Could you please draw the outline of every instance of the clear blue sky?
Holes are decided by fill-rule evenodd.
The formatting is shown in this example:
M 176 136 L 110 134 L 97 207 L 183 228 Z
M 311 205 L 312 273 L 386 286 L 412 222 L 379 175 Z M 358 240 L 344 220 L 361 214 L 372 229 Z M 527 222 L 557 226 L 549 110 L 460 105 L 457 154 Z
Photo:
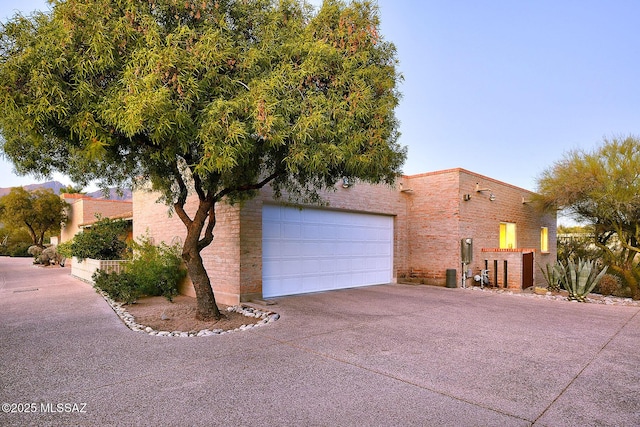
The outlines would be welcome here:
M 401 123 L 401 143 L 410 149 L 404 172 L 414 174 L 456 167 L 462 167 L 534 191 L 537 176 L 570 149 L 579 148 L 591 149 L 602 141 L 603 137 L 632 134 L 640 136 L 640 30 L 636 21 L 640 13 L 640 0 L 379 0 L 383 36 L 396 45 L 404 80 L 401 86 L 403 98 L 396 113 Z M 45 0 L 1 0 L 0 18 L 4 21 L 16 11 L 47 10 Z M 34 182 L 33 178 L 17 178 L 11 172 L 12 166 L 3 161 L 0 165 L 0 187 Z

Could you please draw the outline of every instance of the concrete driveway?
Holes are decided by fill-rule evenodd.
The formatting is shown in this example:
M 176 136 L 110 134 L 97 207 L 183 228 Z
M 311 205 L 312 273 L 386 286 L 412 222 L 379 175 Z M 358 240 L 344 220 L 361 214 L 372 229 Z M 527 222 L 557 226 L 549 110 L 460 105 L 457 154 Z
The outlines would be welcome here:
M 29 259 L 0 258 L 0 425 L 66 425 L 215 426 L 219 425 L 348 426 L 640 426 L 640 308 L 571 303 L 464 290 L 420 286 L 388 285 L 282 298 L 271 308 L 281 314 L 280 320 L 264 327 L 227 335 L 195 338 L 155 337 L 129 330 L 91 286 L 69 277 L 69 269 L 33 267 Z

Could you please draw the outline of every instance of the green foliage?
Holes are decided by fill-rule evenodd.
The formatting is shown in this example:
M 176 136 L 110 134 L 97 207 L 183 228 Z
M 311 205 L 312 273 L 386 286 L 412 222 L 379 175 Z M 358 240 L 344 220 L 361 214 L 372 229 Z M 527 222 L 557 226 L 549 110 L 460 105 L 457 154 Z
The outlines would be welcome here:
M 122 220 L 112 220 L 108 218 L 102 218 L 90 227 L 84 229 L 83 232 L 76 234 L 71 242 L 62 248 L 63 253 L 76 257 L 81 261 L 87 258 L 102 260 L 112 260 L 123 259 L 126 255 L 126 250 L 127 246 L 125 242 L 126 234 L 128 226 L 126 222 Z
M 32 240 L 26 230 L 22 229 L 16 230 L 12 230 L 2 227 L 0 230 L 0 255 L 19 256 L 21 257 L 25 256 L 29 256 L 28 249 L 32 244 Z
M 60 255 L 66 258 L 72 258 L 73 256 L 72 245 L 73 247 L 73 240 L 71 240 L 59 244 L 57 247 L 57 250 Z
M 595 236 L 593 230 L 589 227 L 584 227 L 579 230 L 568 233 L 558 233 L 557 240 L 557 259 L 564 263 L 571 259 L 575 262 L 579 259 L 598 259 L 602 258 L 602 251 L 595 243 Z
M 601 271 L 598 271 L 595 261 L 589 260 L 583 260 L 579 259 L 577 264 L 570 259 L 566 266 L 558 261 L 554 267 L 557 275 L 564 288 L 569 292 L 568 299 L 582 302 L 586 301 L 586 296 L 591 292 L 606 273 L 607 269 L 606 265 Z
M 138 287 L 143 294 L 153 296 L 157 296 L 161 295 L 171 301 L 174 296 L 178 294 L 178 285 L 183 280 L 186 275 L 186 270 L 181 267 L 182 261 L 180 255 L 180 248 L 177 246 L 168 246 L 163 242 L 158 246 L 153 245 L 149 237 L 146 236 L 140 239 L 140 243 L 133 242 L 133 260 L 126 266 L 126 271 L 132 275 Z
M 547 284 L 547 290 L 554 292 L 561 291 L 560 280 L 557 270 L 553 265 L 549 264 L 545 264 L 544 270 L 540 265 L 539 267 Z
M 85 194 L 82 187 L 75 187 L 72 185 L 70 185 L 65 187 L 61 187 L 59 191 L 59 194 L 64 194 L 62 193 L 69 194 Z
M 120 273 L 108 273 L 99 269 L 93 274 L 94 287 L 103 291 L 109 295 L 112 299 L 129 304 L 134 303 L 142 294 L 133 276 L 125 271 Z
M 28 257 L 32 256 L 28 253 L 28 248 L 32 245 L 27 242 L 20 242 L 9 245 L 7 249 L 7 254 L 11 257 Z
M 29 192 L 21 187 L 15 187 L 10 190 L 10 193 L 0 198 L 0 219 L 9 230 L 26 230 L 29 234 L 33 245 L 44 247 L 44 240 L 46 232 L 56 232 L 60 230 L 60 226 L 67 218 L 66 213 L 67 203 L 49 189 L 39 189 Z
M 590 152 L 582 150 L 573 150 L 544 172 L 538 183 L 538 192 L 544 205 L 551 209 L 563 209 L 573 214 L 579 221 L 589 224 L 592 231 L 591 245 L 595 246 L 599 252 L 597 255 L 613 274 L 621 278 L 630 288 L 634 298 L 640 298 L 640 263 L 640 180 L 637 175 L 640 168 L 640 138 L 632 136 L 618 138 L 606 139 L 602 145 Z
M 178 246 L 169 246 L 162 242 L 159 246 L 153 246 L 150 237 L 146 236 L 140 239 L 140 243 L 133 242 L 133 259 L 125 265 L 123 273 L 108 273 L 100 271 L 94 275 L 95 287 L 103 290 L 113 298 L 127 303 L 131 303 L 141 296 L 165 296 L 170 302 L 178 293 L 178 286 L 187 274 L 181 265 L 180 250 Z
M 331 186 L 344 175 L 375 182 L 393 182 L 407 153 L 397 144 L 398 124 L 393 112 L 399 101 L 396 49 L 380 35 L 378 9 L 372 2 L 326 1 L 316 15 L 301 2 L 260 0 L 203 2 L 158 0 L 151 3 L 128 0 L 69 0 L 55 3 L 52 13 L 17 17 L 6 23 L 0 35 L 2 54 L 0 58 L 0 92 L 2 148 L 20 171 L 46 175 L 58 169 L 80 184 L 96 179 L 106 182 L 130 182 L 132 175 L 148 177 L 173 200 L 179 195 L 180 165 L 185 165 L 189 176 L 195 175 L 203 189 L 241 199 L 267 176 L 274 186 L 307 193 L 316 188 Z

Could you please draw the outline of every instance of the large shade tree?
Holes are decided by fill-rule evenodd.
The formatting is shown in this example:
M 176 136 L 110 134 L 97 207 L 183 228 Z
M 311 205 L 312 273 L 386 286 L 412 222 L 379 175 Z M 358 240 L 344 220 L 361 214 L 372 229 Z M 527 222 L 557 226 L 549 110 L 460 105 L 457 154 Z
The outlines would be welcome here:
M 633 136 L 605 139 L 602 145 L 591 151 L 575 150 L 566 153 L 563 158 L 544 171 L 538 182 L 538 192 L 547 208 L 554 209 L 564 209 L 573 215 L 575 219 L 590 226 L 594 233 L 593 243 L 600 249 L 605 263 L 609 266 L 609 270 L 623 278 L 630 288 L 634 298 L 640 298 L 638 287 L 640 280 L 640 138 Z
M 6 195 L 0 198 L 0 220 L 6 228 L 14 230 L 23 230 L 27 231 L 32 240 L 32 244 L 43 248 L 46 232 L 54 233 L 60 231 L 61 223 L 67 220 L 66 210 L 69 205 L 49 189 L 37 189 L 30 192 L 20 187 L 15 187 Z
M 17 16 L 4 24 L 0 37 L 0 129 L 3 138 L 2 149 L 19 172 L 47 175 L 60 170 L 81 185 L 96 179 L 103 185 L 130 184 L 133 176 L 152 183 L 187 227 L 182 255 L 197 295 L 197 318 L 220 316 L 200 252 L 214 241 L 215 205 L 222 200 L 232 203 L 254 196 L 255 191 L 269 183 L 277 193 L 316 201 L 320 190 L 331 187 L 342 175 L 374 183 L 395 181 L 406 154 L 397 142 L 398 134 L 394 109 L 399 101 L 396 48 L 380 35 L 378 9 L 369 1 L 349 3 L 327 0 L 318 11 L 303 2 L 288 0 L 52 0 L 52 13 L 37 13 L 29 17 Z M 184 208 L 189 191 L 198 196 L 198 211 L 189 215 Z

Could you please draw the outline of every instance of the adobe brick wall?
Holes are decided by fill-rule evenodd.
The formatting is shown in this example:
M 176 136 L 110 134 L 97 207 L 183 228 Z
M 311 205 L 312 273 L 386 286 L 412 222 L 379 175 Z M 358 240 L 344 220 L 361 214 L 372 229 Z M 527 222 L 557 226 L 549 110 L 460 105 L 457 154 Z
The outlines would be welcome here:
M 217 220 L 214 232 L 214 242 L 201 252 L 204 265 L 210 277 L 217 303 L 232 305 L 262 297 L 262 207 L 264 203 L 279 203 L 273 200 L 273 193 L 270 187 L 266 187 L 253 199 L 236 206 L 230 206 L 223 203 L 218 204 L 216 211 Z M 324 194 L 328 209 L 334 209 L 390 215 L 394 216 L 394 271 L 405 268 L 408 257 L 408 235 L 404 195 L 397 189 L 387 186 L 375 186 L 363 183 L 358 183 L 347 189 L 337 184 L 335 192 L 328 192 Z M 187 230 L 175 213 L 172 217 L 168 217 L 169 207 L 155 202 L 159 194 L 137 189 L 133 192 L 134 236 L 140 236 L 148 231 L 156 243 L 183 242 Z M 197 207 L 197 197 L 189 197 L 185 208 L 191 216 Z M 191 282 L 187 281 L 181 288 L 181 293 L 195 296 Z
M 68 220 L 61 229 L 61 243 L 72 239 L 81 229 L 82 225 L 90 224 L 96 221 L 96 215 L 98 214 L 106 218 L 115 218 L 132 213 L 133 209 L 133 205 L 131 201 L 96 199 L 79 194 L 69 194 L 63 193 L 60 197 L 70 204 L 68 212 Z
M 534 263 L 535 284 L 544 284 L 544 279 L 538 265 L 556 262 L 556 217 L 552 214 L 541 215 L 530 203 L 521 203 L 529 200 L 533 193 L 500 181 L 462 169 L 452 169 L 407 177 L 405 180 L 417 196 L 410 203 L 409 213 L 411 234 L 409 272 L 419 277 L 425 277 L 430 284 L 445 285 L 445 269 L 457 269 L 457 283 L 461 283 L 462 271 L 460 251 L 460 241 L 464 238 L 473 238 L 473 262 L 468 266 L 475 276 L 484 266 L 484 261 L 488 261 L 489 269 L 493 270 L 494 260 L 498 260 L 501 267 L 504 260 L 508 260 L 509 286 L 521 285 L 521 262 L 515 262 L 522 253 L 490 252 L 486 250 L 499 248 L 499 222 L 512 222 L 516 224 L 517 248 L 535 248 Z M 549 253 L 540 253 L 540 227 L 548 227 L 549 237 Z M 487 188 L 491 191 L 476 192 L 476 183 L 482 189 Z M 489 199 L 490 193 L 495 195 L 494 202 Z M 492 270 L 489 279 L 494 280 Z M 465 195 L 471 198 L 465 202 Z
M 67 211 L 68 219 L 61 228 L 60 237 L 60 243 L 62 243 L 71 240 L 80 230 L 80 226 L 84 221 L 82 205 L 82 199 L 74 197 L 73 198 L 65 196 L 76 196 L 64 194 L 60 197 L 70 205 Z
M 208 272 L 217 302 L 226 305 L 237 305 L 240 301 L 241 288 L 240 271 L 240 243 L 237 237 L 240 230 L 239 206 L 230 206 L 220 203 L 216 209 L 216 223 L 213 243 L 201 251 L 203 263 Z M 155 244 L 162 242 L 169 244 L 177 243 L 182 245 L 186 236 L 186 227 L 175 213 L 171 214 L 168 206 L 157 202 L 159 194 L 144 190 L 135 190 L 133 194 L 134 217 L 133 226 L 133 234 L 137 238 L 148 233 L 152 237 Z M 185 209 L 192 218 L 197 208 L 197 196 L 193 195 L 188 198 Z M 181 294 L 196 296 L 192 284 L 188 279 L 180 287 Z
M 458 174 L 455 170 L 429 173 L 404 177 L 403 184 L 406 193 L 409 258 L 405 269 L 399 272 L 400 275 L 424 278 L 428 284 L 440 284 L 444 285 L 447 269 L 457 268 L 458 262 L 451 255 L 459 252 L 459 227 L 460 217 L 458 196 L 459 192 Z
M 496 249 L 484 248 L 482 254 L 482 263 L 486 260 L 489 271 L 489 278 L 491 286 L 496 286 L 513 290 L 518 290 L 522 289 L 523 262 L 522 258 L 524 253 L 534 252 L 534 273 L 536 268 L 535 263 L 536 261 L 535 250 L 523 248 L 521 249 Z M 496 260 L 497 262 L 497 283 L 495 273 Z M 505 267 L 507 272 L 506 279 L 506 286 L 505 283 Z M 469 282 L 470 285 L 476 285 L 479 283 Z M 479 272 L 474 271 L 474 274 L 479 274 Z
M 403 177 L 396 187 L 358 183 L 348 189 L 336 184 L 335 190 L 323 194 L 326 204 L 323 208 L 394 216 L 394 282 L 399 277 L 411 275 L 425 278 L 428 284 L 445 285 L 446 269 L 457 269 L 457 283 L 461 282 L 462 272 L 460 253 L 460 239 L 469 237 L 473 238 L 473 263 L 469 266 L 476 275 L 483 267 L 486 258 L 492 271 L 494 258 L 502 265 L 505 258 L 509 263 L 509 285 L 521 285 L 521 252 L 506 253 L 492 250 L 499 246 L 499 222 L 513 222 L 517 224 L 517 244 L 519 248 L 535 248 L 535 283 L 544 283 L 538 266 L 556 260 L 556 215 L 541 215 L 529 204 L 523 204 L 521 199 L 530 197 L 532 192 L 462 169 L 452 169 L 443 171 Z M 262 206 L 266 203 L 275 203 L 272 190 L 267 186 L 255 198 L 240 205 L 230 206 L 223 203 L 218 204 L 216 212 L 217 218 L 213 243 L 202 251 L 204 265 L 210 275 L 217 302 L 229 305 L 261 297 L 262 293 Z M 183 242 L 187 230 L 177 216 L 168 217 L 168 207 L 156 203 L 157 194 L 138 190 L 133 193 L 134 215 L 134 237 L 144 234 L 147 229 L 156 242 Z M 543 225 L 549 228 L 549 254 L 540 253 L 540 229 Z M 495 201 L 489 201 L 489 192 L 476 193 L 476 183 L 489 188 L 496 197 Z M 194 213 L 197 203 L 196 197 L 189 197 L 186 212 Z M 188 282 L 182 292 L 193 295 L 192 285 Z M 470 200 L 464 201 L 464 194 L 470 194 Z
M 487 256 L 490 252 L 486 249 L 499 248 L 499 222 L 510 222 L 516 224 L 516 246 L 521 249 L 532 249 L 534 253 L 534 284 L 544 285 L 544 278 L 539 267 L 549 263 L 556 263 L 556 214 L 541 214 L 530 201 L 534 193 L 494 179 L 462 170 L 460 175 L 462 194 L 471 194 L 471 200 L 462 203 L 461 209 L 464 213 L 461 222 L 461 231 L 474 238 L 474 262 L 471 267 L 474 273 L 484 267 L 484 259 L 488 260 L 489 269 L 493 270 L 493 261 L 498 259 L 499 270 L 503 266 L 504 260 L 508 260 L 508 287 L 516 289 L 521 288 L 522 276 L 522 250 L 518 254 L 501 251 L 494 251 L 491 256 Z M 547 227 L 549 235 L 549 253 L 540 253 L 540 232 L 542 227 Z M 490 192 L 475 192 L 477 182 L 481 188 L 491 188 Z M 489 201 L 489 193 L 495 194 L 495 201 Z M 502 271 L 497 275 L 501 281 Z M 494 276 L 491 270 L 490 278 Z

